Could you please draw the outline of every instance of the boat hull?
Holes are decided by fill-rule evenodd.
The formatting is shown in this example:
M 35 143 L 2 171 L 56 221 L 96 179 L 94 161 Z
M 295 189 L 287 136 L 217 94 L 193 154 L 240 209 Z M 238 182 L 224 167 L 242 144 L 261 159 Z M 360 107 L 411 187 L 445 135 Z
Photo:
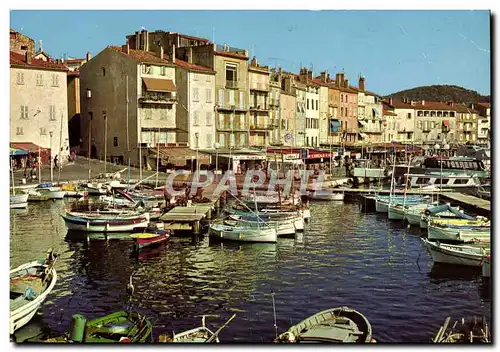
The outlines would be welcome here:
M 20 194 L 16 195 L 10 195 L 10 208 L 13 209 L 19 209 L 26 208 L 28 203 L 28 199 L 29 195 L 27 194 Z
M 381 201 L 383 200 L 376 199 L 376 205 L 375 203 L 376 208 L 376 212 L 383 213 L 388 213 L 388 211 L 389 203 L 387 202 Z
M 337 192 L 321 191 L 313 191 L 308 193 L 308 197 L 310 200 L 323 201 L 343 201 L 344 199 L 344 193 Z
M 272 228 L 263 228 L 257 229 L 246 227 L 234 227 L 222 225 L 210 225 L 210 229 L 209 236 L 215 238 L 222 240 L 227 240 L 243 242 L 252 242 L 275 243 L 277 242 L 277 233 L 276 229 Z
M 166 234 L 159 235 L 155 237 L 151 238 L 145 239 L 140 238 L 135 240 L 135 247 L 137 250 L 141 250 L 145 248 L 152 247 L 156 246 L 164 242 L 169 238 L 169 233 L 164 233 Z
M 433 259 L 434 263 L 441 263 L 455 265 L 470 266 L 479 267 L 483 264 L 485 253 L 486 255 L 485 249 L 466 246 L 455 246 L 436 243 L 423 239 L 422 239 Z
M 149 220 L 146 216 L 131 217 L 119 219 L 120 218 L 92 219 L 73 216 L 66 214 L 62 214 L 66 226 L 68 230 L 90 232 L 130 232 L 135 228 L 145 228 L 148 226 Z
M 436 226 L 432 224 L 428 224 L 428 240 L 451 241 L 458 241 L 465 242 L 474 240 L 485 241 L 489 242 L 491 237 L 491 233 L 490 228 L 482 229 L 475 229 L 471 227 L 446 227 Z
M 404 208 L 400 207 L 399 205 L 393 204 L 389 204 L 388 207 L 388 218 L 391 220 L 403 220 L 404 216 Z

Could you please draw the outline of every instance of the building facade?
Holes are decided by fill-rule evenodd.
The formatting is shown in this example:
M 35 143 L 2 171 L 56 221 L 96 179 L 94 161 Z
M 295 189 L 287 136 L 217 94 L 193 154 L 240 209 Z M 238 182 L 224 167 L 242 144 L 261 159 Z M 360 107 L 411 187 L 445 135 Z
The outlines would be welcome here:
M 340 146 L 341 142 L 342 133 L 341 128 L 341 122 L 339 105 L 340 99 L 340 90 L 336 85 L 334 81 L 328 80 L 329 85 L 328 89 L 329 99 L 328 97 L 329 113 L 329 131 L 328 140 L 325 142 L 328 144 L 332 143 Z
M 419 101 L 419 102 L 407 100 L 405 103 L 411 105 L 415 112 L 415 141 L 421 144 L 431 146 L 435 144 L 446 144 L 455 141 L 455 127 L 456 117 L 455 104 L 451 102 L 446 103 L 442 102 L 424 101 Z
M 305 130 L 306 128 L 306 98 L 307 86 L 303 83 L 294 79 L 294 88 L 296 99 L 297 108 L 296 109 L 295 124 L 294 137 L 295 147 L 302 147 L 306 146 Z
M 270 118 L 271 124 L 273 128 L 271 131 L 271 139 L 270 143 L 273 145 L 280 145 L 284 143 L 284 137 L 288 130 L 288 124 L 289 120 L 286 118 L 282 118 L 281 99 L 281 83 L 273 80 L 271 74 L 269 83 L 270 89 L 269 105 L 270 113 Z
M 32 39 L 10 28 L 10 51 L 20 54 L 24 54 L 29 53 L 34 57 L 35 53 L 35 41 Z
M 329 132 L 329 128 L 330 124 L 329 119 L 330 110 L 329 107 L 329 92 L 328 83 L 329 77 L 327 72 L 321 72 L 319 76 L 312 81 L 319 86 L 319 140 L 317 145 L 327 145 L 330 143 Z
M 490 115 L 491 105 L 490 103 L 479 103 L 474 107 L 478 110 L 479 114 L 477 129 L 477 138 L 479 144 L 487 145 L 490 141 L 491 135 L 491 119 Z
M 10 143 L 31 143 L 44 148 L 50 149 L 52 158 L 59 154 L 59 161 L 65 160 L 69 153 L 67 88 L 66 84 L 67 68 L 59 61 L 45 61 L 34 59 L 29 47 L 24 54 L 10 51 Z
M 383 135 L 384 129 L 383 125 L 384 121 L 383 108 L 379 97 L 373 93 L 365 91 L 363 97 L 364 103 L 363 116 L 362 120 L 358 114 L 358 120 L 361 124 L 360 129 L 360 135 L 364 142 L 370 144 L 380 143 L 384 141 L 384 137 Z
M 263 147 L 270 144 L 272 139 L 272 131 L 279 128 L 271 119 L 270 114 L 270 74 L 269 67 L 259 65 L 256 58 L 254 56 L 248 67 L 249 95 L 250 144 L 252 146 Z
M 384 143 L 391 143 L 396 140 L 397 133 L 396 126 L 396 121 L 398 116 L 395 112 L 395 108 L 393 104 L 394 104 L 392 97 L 387 100 L 382 102 L 382 109 L 383 121 L 382 125 L 383 131 L 382 137 Z
M 83 135 L 81 149 L 94 158 L 104 159 L 117 163 L 126 163 L 129 155 L 132 164 L 152 168 L 156 167 L 150 157 L 151 153 L 157 154 L 149 148 L 172 146 L 176 146 L 178 133 L 187 133 L 176 128 L 176 107 L 175 64 L 165 59 L 162 51 L 155 53 L 131 49 L 128 44 L 121 47 L 112 46 L 106 48 L 80 68 L 81 131 Z
M 469 142 L 475 144 L 477 140 L 478 111 L 474 110 L 474 105 L 470 106 L 467 106 L 463 104 L 456 104 L 455 108 L 456 110 L 455 140 L 456 142 L 460 144 Z

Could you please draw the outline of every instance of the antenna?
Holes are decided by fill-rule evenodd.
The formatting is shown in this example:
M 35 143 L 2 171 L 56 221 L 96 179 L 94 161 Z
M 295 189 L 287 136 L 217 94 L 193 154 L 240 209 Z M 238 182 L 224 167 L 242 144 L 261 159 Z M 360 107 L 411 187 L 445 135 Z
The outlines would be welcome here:
M 275 293 L 273 292 L 271 292 L 272 297 L 273 309 L 274 320 L 275 336 L 277 339 L 278 335 L 278 329 L 276 319 L 275 299 L 275 297 L 274 299 Z

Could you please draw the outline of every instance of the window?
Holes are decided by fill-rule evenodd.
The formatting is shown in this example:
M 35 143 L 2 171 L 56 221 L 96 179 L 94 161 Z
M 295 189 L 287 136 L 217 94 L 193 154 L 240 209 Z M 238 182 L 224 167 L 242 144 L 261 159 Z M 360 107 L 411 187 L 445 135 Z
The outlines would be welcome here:
M 206 75 L 206 82 L 211 82 L 212 80 L 212 79 L 211 75 Z
M 194 111 L 193 114 L 193 124 L 194 126 L 198 126 L 199 124 L 199 111 Z
M 106 71 L 105 67 L 100 68 L 102 69 L 102 76 L 105 76 L 106 75 Z
M 234 90 L 230 90 L 229 93 L 229 104 L 231 105 L 235 105 L 235 94 Z
M 344 102 L 344 98 L 342 94 L 340 95 L 341 99 L 341 102 Z
M 52 77 L 52 86 L 54 87 L 58 87 L 59 85 L 59 77 L 55 74 L 53 74 Z
M 240 146 L 245 146 L 246 142 L 246 139 L 245 134 L 240 134 Z
M 410 119 L 412 118 L 411 113 L 407 113 L 407 118 Z
M 241 92 L 239 94 L 239 98 L 240 108 L 242 109 L 246 108 L 245 107 L 244 92 L 239 91 Z
M 21 119 L 28 119 L 28 106 L 21 106 Z
M 219 89 L 219 102 L 218 100 L 219 106 L 224 106 L 224 89 Z
M 420 129 L 422 129 L 422 121 L 418 121 L 417 127 Z
M 17 72 L 16 77 L 16 83 L 19 85 L 23 85 L 24 83 L 24 73 L 20 72 Z
M 149 132 L 143 132 L 145 131 L 141 132 L 141 143 L 149 143 L 147 144 L 151 143 L 151 133 Z
M 193 73 L 193 79 L 194 81 L 198 81 L 198 74 L 197 73 Z
M 51 121 L 55 121 L 56 119 L 56 110 L 55 105 L 50 105 L 49 110 L 49 120 Z
M 36 76 L 36 85 L 38 86 L 42 86 L 43 84 L 43 74 L 39 73 Z
M 212 148 L 212 136 L 211 134 L 207 134 L 206 137 L 206 148 Z
M 207 103 L 211 103 L 212 102 L 211 95 L 212 93 L 210 88 L 207 88 L 206 91 L 206 101 Z
M 316 100 L 316 110 L 318 110 L 319 109 L 318 100 Z
M 151 66 L 149 65 L 143 65 L 143 73 L 146 74 L 150 74 L 151 70 Z
M 160 69 L 160 74 L 163 76 L 167 75 L 166 74 L 166 68 L 165 66 L 161 66 Z
M 17 127 L 16 130 L 16 135 L 22 135 L 24 134 L 23 127 Z
M 197 101 L 195 102 L 199 101 L 199 89 L 197 88 L 193 88 L 193 101 Z
M 237 82 L 237 65 L 228 63 L 225 68 L 226 80 L 227 81 Z
M 167 109 L 162 108 L 161 110 L 160 108 L 160 120 L 166 120 L 167 118 Z
M 152 110 L 149 108 L 145 108 L 144 110 L 143 108 L 144 114 L 144 118 L 148 120 L 150 120 L 152 117 Z
M 40 130 L 40 135 L 45 135 L 47 134 L 46 129 L 45 127 L 41 127 Z
M 118 137 L 115 136 L 113 139 L 113 146 L 116 146 L 114 147 L 118 146 Z
M 433 129 L 437 126 L 436 125 L 435 121 L 432 121 L 431 126 L 432 130 Z
M 22 45 L 21 48 L 21 50 L 28 50 L 28 46 L 24 45 Z
M 235 136 L 233 132 L 229 137 L 230 137 L 229 140 L 230 147 L 234 147 L 235 145 Z
M 210 111 L 206 112 L 206 124 L 207 126 L 211 126 L 212 124 L 212 113 L 213 112 Z
M 167 142 L 167 132 L 160 132 L 159 140 L 159 144 L 160 143 L 166 144 Z
M 225 134 L 221 133 L 219 135 L 219 143 L 221 147 L 224 147 L 225 145 Z
M 309 99 L 307 99 L 307 109 L 309 109 Z

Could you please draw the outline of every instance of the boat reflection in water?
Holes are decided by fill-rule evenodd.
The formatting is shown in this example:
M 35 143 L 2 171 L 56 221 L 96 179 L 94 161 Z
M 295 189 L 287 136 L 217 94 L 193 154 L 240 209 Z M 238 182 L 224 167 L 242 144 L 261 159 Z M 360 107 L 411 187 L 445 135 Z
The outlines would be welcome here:
M 431 279 L 431 282 L 439 283 L 451 280 L 464 280 L 469 281 L 472 279 L 481 279 L 481 267 L 459 266 L 454 265 L 439 263 L 435 263 L 432 267 L 428 275 Z
M 127 232 L 122 232 L 124 233 L 118 232 L 91 232 L 68 230 L 68 231 L 65 238 L 68 241 L 77 241 L 75 242 L 83 241 L 102 240 L 106 241 L 113 240 L 125 240 L 133 242 L 133 239 L 129 237 L 131 233 Z

